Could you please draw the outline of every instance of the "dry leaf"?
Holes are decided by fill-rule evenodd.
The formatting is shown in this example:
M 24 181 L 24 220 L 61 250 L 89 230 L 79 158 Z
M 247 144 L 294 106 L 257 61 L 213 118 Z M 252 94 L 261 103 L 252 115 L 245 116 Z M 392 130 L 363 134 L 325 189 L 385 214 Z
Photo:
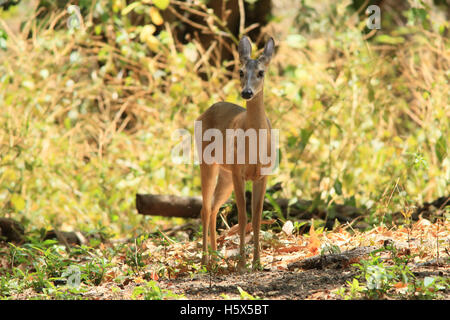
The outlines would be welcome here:
M 402 282 L 398 282 L 394 284 L 394 287 L 398 289 L 407 287 L 407 284 L 406 284 Z
M 159 278 L 156 272 L 154 271 L 152 271 L 151 274 L 151 279 L 155 281 L 157 281 Z
M 163 24 L 164 21 L 158 9 L 157 8 L 152 6 L 149 10 L 149 14 L 153 23 L 158 26 Z
M 289 220 L 285 222 L 282 228 L 282 231 L 288 236 L 292 235 L 292 232 L 294 228 L 292 221 Z
M 309 243 L 307 246 L 308 250 L 312 253 L 317 254 L 319 250 L 320 246 L 320 241 L 315 231 L 314 227 L 313 222 L 312 222 L 309 234 L 310 234 Z
M 140 34 L 140 40 L 141 42 L 145 42 L 152 51 L 158 51 L 159 45 L 159 40 L 153 35 L 156 30 L 155 26 L 151 24 L 150 24 L 143 27 Z
M 223 234 L 219 237 L 217 239 L 218 242 L 220 242 L 224 241 L 225 238 L 233 235 L 237 233 L 238 233 L 239 227 L 239 225 L 237 224 L 235 225 L 234 225 Z M 269 219 L 271 220 L 265 220 L 261 221 L 261 224 L 272 224 L 277 220 L 273 219 Z M 252 224 L 250 223 L 249 222 L 246 226 L 245 233 L 248 233 L 252 231 Z
M 284 253 L 289 253 L 299 251 L 305 248 L 305 246 L 293 245 L 294 246 L 282 247 L 278 249 L 277 248 L 277 252 Z
M 141 284 L 145 282 L 145 280 L 141 277 L 137 277 L 133 279 L 134 283 L 139 284 Z

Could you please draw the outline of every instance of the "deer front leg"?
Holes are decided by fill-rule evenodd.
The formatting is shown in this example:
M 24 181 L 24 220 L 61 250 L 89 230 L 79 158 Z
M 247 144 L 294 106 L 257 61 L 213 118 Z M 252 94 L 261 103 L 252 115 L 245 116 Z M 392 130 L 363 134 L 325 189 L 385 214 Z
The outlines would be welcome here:
M 203 164 L 200 166 L 201 176 L 202 198 L 202 205 L 201 214 L 203 233 L 202 260 L 202 265 L 207 265 L 209 261 L 208 254 L 208 246 L 209 232 L 212 209 L 212 200 L 214 189 L 216 184 L 216 180 L 218 172 L 218 165 L 209 165 Z
M 267 177 L 264 177 L 260 180 L 253 182 L 252 193 L 252 225 L 253 231 L 254 253 L 252 266 L 253 270 L 260 268 L 260 246 L 259 239 L 261 222 L 262 214 L 262 210 L 264 199 L 266 189 Z
M 233 172 L 232 179 L 233 177 L 233 184 L 235 195 L 236 203 L 238 211 L 238 215 L 239 235 L 240 239 L 239 256 L 239 260 L 237 268 L 239 272 L 244 272 L 246 269 L 246 264 L 245 241 L 245 232 L 247 221 L 246 211 L 245 188 L 245 181 L 243 178 L 240 170 L 236 170 L 239 172 Z

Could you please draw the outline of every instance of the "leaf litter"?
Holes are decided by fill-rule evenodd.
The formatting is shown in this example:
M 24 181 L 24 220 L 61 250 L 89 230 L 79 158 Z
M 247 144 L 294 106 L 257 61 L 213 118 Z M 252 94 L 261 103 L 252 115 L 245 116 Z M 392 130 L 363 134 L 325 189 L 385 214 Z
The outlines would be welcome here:
M 97 284 L 88 281 L 81 284 L 80 297 L 90 299 L 141 299 L 141 295 L 132 295 L 135 289 L 152 281 L 161 289 L 187 299 L 242 299 L 239 288 L 250 295 L 264 299 L 340 299 L 335 290 L 346 285 L 356 274 L 358 270 L 350 265 L 368 257 L 363 255 L 350 261 L 346 266 L 333 266 L 316 269 L 288 268 L 293 264 L 322 255 L 340 253 L 357 248 L 373 246 L 380 249 L 388 244 L 396 248 L 399 256 L 409 256 L 413 258 L 408 261 L 409 268 L 425 278 L 438 273 L 448 279 L 449 274 L 450 232 L 450 221 L 431 222 L 423 218 L 409 226 L 391 227 L 379 226 L 365 232 L 352 229 L 348 226 L 342 225 L 331 231 L 311 227 L 308 234 L 298 234 L 284 231 L 276 232 L 272 230 L 261 231 L 261 258 L 262 270 L 240 274 L 236 270 L 239 241 L 236 226 L 224 231 L 218 238 L 218 251 L 213 254 L 215 264 L 207 267 L 201 267 L 201 238 L 190 241 L 179 241 L 163 236 L 125 243 L 110 242 L 102 243 L 86 257 L 81 257 L 78 262 L 100 259 L 109 259 L 109 264 L 103 267 L 101 281 Z M 253 249 L 251 225 L 246 228 L 246 238 L 247 262 L 251 262 Z M 28 289 L 10 296 L 15 299 L 28 299 L 41 293 Z M 391 257 L 388 251 L 379 251 L 379 257 L 389 263 Z M 0 264 L 5 269 L 11 267 L 4 255 L 0 255 Z M 406 284 L 400 281 L 394 284 L 395 291 L 405 290 Z M 267 225 L 276 221 L 266 220 Z M 63 249 L 60 255 L 68 255 Z M 16 265 L 23 270 L 25 266 Z M 446 297 L 449 298 L 447 287 Z
M 423 270 L 423 263 L 434 261 L 439 258 L 440 264 L 434 265 L 432 272 L 449 276 L 450 225 L 449 220 L 432 224 L 429 220 L 421 219 L 409 227 L 403 226 L 388 228 L 382 225 L 366 232 L 351 229 L 343 225 L 331 231 L 315 230 L 313 223 L 308 234 L 295 234 L 284 230 L 277 232 L 270 230 L 261 232 L 261 262 L 264 270 L 239 275 L 235 269 L 239 245 L 239 239 L 236 225 L 225 231 L 218 238 L 218 252 L 214 255 L 216 264 L 212 267 L 202 269 L 200 265 L 201 253 L 201 239 L 187 242 L 172 242 L 165 248 L 166 256 L 162 257 L 164 251 L 154 245 L 148 247 L 149 259 L 149 266 L 163 263 L 166 267 L 165 274 L 160 274 L 159 279 L 160 286 L 186 296 L 189 299 L 221 299 L 221 294 L 229 298 L 239 298 L 239 286 L 248 293 L 264 299 L 335 299 L 340 298 L 331 291 L 342 286 L 355 274 L 355 269 L 350 265 L 368 257 L 363 255 L 351 260 L 346 267 L 305 270 L 301 269 L 289 270 L 290 264 L 319 255 L 335 252 L 342 252 L 362 247 L 383 248 L 387 243 L 396 247 L 399 255 L 409 255 L 414 258 L 407 264 L 413 270 Z M 251 262 L 253 246 L 251 224 L 246 227 L 246 237 L 247 261 Z M 381 251 L 379 256 L 389 262 L 390 256 L 388 252 Z M 394 287 L 401 291 L 406 285 L 399 282 Z M 275 221 L 266 220 L 267 225 Z M 291 283 L 286 283 L 285 279 L 290 279 Z

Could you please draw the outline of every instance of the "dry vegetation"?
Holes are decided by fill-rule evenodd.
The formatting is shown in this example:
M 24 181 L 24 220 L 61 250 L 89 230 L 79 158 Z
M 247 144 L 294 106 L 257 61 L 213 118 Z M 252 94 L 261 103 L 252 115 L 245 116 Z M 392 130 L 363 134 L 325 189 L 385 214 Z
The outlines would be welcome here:
M 226 45 L 223 39 L 234 38 L 224 26 L 222 17 L 212 16 L 198 0 L 189 5 L 176 1 L 138 1 L 136 5 L 100 0 L 82 8 L 82 17 L 69 10 L 54 10 L 37 19 L 39 10 L 32 11 L 19 32 L 9 24 L 15 12 L 0 12 L 0 216 L 15 218 L 26 226 L 29 243 L 24 246 L 5 244 L 0 249 L 0 297 L 79 298 L 91 296 L 85 292 L 114 284 L 116 293 L 133 280 L 133 285 L 159 279 L 164 286 L 178 294 L 185 293 L 167 286 L 164 278 L 216 272 L 200 269 L 197 248 L 197 234 L 192 240 L 166 238 L 161 234 L 155 239 L 148 239 L 148 234 L 184 221 L 137 215 L 134 206 L 135 193 L 200 195 L 199 169 L 195 164 L 174 164 L 171 159 L 171 150 L 179 141 L 172 136 L 180 128 L 193 132 L 194 119 L 212 103 L 222 100 L 243 104 L 238 94 L 238 80 L 233 71 L 234 61 L 219 62 L 218 48 Z M 287 263 L 322 251 L 330 241 L 342 250 L 361 245 L 382 245 L 385 239 L 392 239 L 398 257 L 408 256 L 408 262 L 390 261 L 393 266 L 444 258 L 444 270 L 448 264 L 449 236 L 448 207 L 432 208 L 431 216 L 411 224 L 409 213 L 415 205 L 450 194 L 450 159 L 448 154 L 450 131 L 450 51 L 448 18 L 442 8 L 428 1 L 416 8 L 408 7 L 398 11 L 388 5 L 383 9 L 382 28 L 377 33 L 365 31 L 365 16 L 350 9 L 351 1 L 304 1 L 300 3 L 278 2 L 272 20 L 262 31 L 274 35 L 277 46 L 276 54 L 266 81 L 265 100 L 273 127 L 280 129 L 281 161 L 279 171 L 268 183 L 282 182 L 284 198 L 313 199 L 314 206 L 327 210 L 337 203 L 366 208 L 367 215 L 359 218 L 375 228 L 363 233 L 337 227 L 328 233 L 321 228 L 323 221 L 315 220 L 320 236 L 313 246 L 310 237 L 299 234 L 290 235 L 268 228 L 263 260 L 271 268 L 285 270 Z M 435 277 L 431 293 L 408 274 L 402 281 L 396 272 L 385 268 L 396 275 L 388 279 L 389 287 L 372 292 L 364 283 L 364 269 L 358 284 L 334 292 L 333 297 L 354 298 L 409 297 L 442 298 L 439 292 L 448 292 L 448 275 Z M 181 43 L 173 34 L 174 22 L 164 21 L 160 13 L 175 8 L 206 18 L 199 28 L 213 34 L 215 38 L 208 49 L 194 37 L 187 43 Z M 67 231 L 80 230 L 89 235 L 103 235 L 68 253 L 52 241 L 42 241 L 44 231 L 53 228 Z M 81 266 L 84 286 L 78 292 L 56 286 L 55 281 L 71 263 Z M 171 297 L 151 285 L 136 291 L 134 297 Z M 105 237 L 142 239 L 130 247 L 116 242 L 100 243 Z M 131 23 L 130 13 L 142 17 L 141 25 Z M 225 258 L 218 274 L 233 267 Z M 233 240 L 227 239 L 223 248 L 232 248 Z M 245 288 L 251 295 L 269 297 Z

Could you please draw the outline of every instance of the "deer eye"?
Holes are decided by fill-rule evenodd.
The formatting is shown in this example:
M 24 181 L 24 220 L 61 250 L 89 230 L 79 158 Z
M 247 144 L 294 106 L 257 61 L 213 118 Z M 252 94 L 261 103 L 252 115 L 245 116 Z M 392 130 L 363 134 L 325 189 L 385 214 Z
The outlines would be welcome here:
M 239 72 L 240 77 L 242 78 L 244 75 L 244 73 L 241 69 Z
M 265 71 L 261 70 L 259 71 L 257 76 L 260 78 L 264 76 L 264 72 Z

